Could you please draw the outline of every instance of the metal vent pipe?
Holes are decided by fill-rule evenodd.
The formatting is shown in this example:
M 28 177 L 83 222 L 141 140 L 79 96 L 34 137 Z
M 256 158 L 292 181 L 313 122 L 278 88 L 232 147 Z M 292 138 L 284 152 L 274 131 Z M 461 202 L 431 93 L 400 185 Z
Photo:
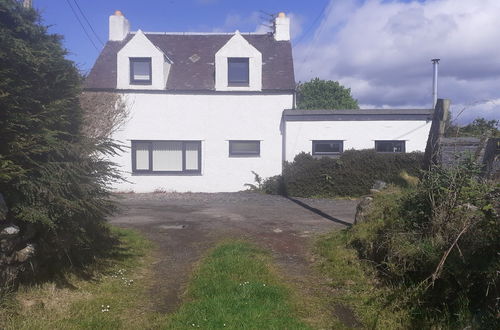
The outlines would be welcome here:
M 432 96 L 433 100 L 432 103 L 432 107 L 435 108 L 437 102 L 438 94 L 438 67 L 440 59 L 436 59 L 438 58 L 431 60 L 433 64 L 433 91 Z

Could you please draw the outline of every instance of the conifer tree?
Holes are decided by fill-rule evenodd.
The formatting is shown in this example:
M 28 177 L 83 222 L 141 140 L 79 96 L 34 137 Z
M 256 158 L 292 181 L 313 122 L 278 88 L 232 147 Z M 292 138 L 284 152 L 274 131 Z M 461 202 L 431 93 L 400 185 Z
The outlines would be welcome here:
M 109 181 L 119 179 L 114 165 L 105 160 L 105 156 L 114 153 L 117 146 L 110 141 L 85 138 L 80 132 L 82 113 L 78 98 L 81 90 L 82 77 L 73 62 L 65 59 L 66 51 L 61 45 L 61 36 L 49 34 L 35 10 L 23 8 L 16 0 L 0 0 L 0 191 L 3 195 L 9 209 L 8 220 L 19 226 L 23 232 L 30 231 L 36 233 L 32 239 L 38 244 L 38 255 L 51 263 L 57 260 L 75 264 L 91 254 L 96 245 L 107 233 L 104 224 L 105 218 L 114 209 L 106 186 Z

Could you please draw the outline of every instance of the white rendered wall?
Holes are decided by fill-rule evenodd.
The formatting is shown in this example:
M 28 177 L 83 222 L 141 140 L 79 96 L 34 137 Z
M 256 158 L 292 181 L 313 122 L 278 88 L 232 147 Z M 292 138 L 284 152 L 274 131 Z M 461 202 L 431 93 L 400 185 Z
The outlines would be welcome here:
M 131 107 L 131 116 L 126 124 L 114 137 L 130 147 L 130 140 L 202 140 L 202 166 L 200 175 L 135 175 L 131 174 L 131 154 L 129 149 L 111 160 L 120 165 L 125 178 L 132 183 L 121 182 L 113 186 L 118 191 L 152 192 L 158 190 L 185 192 L 214 192 L 246 190 L 245 183 L 254 183 L 253 170 L 264 178 L 281 173 L 282 155 L 282 140 L 280 125 L 283 109 L 292 108 L 293 95 L 230 95 L 226 94 L 198 95 L 140 93 L 126 93 L 126 98 Z M 229 157 L 229 140 L 261 140 L 261 157 Z
M 312 140 L 344 140 L 344 150 L 354 149 L 358 150 L 363 149 L 374 149 L 375 140 L 406 140 L 406 152 L 419 151 L 425 151 L 426 145 L 431 124 L 431 121 L 403 121 L 390 120 L 386 121 L 290 121 L 286 122 L 286 161 L 293 161 L 294 157 L 301 152 L 312 153 Z

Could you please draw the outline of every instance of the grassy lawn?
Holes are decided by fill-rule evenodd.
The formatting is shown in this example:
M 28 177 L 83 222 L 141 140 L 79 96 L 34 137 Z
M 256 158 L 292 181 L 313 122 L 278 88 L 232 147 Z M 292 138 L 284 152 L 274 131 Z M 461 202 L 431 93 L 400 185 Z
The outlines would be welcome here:
M 310 329 L 298 318 L 292 293 L 286 285 L 282 284 L 272 266 L 270 256 L 248 243 L 235 241 L 221 243 L 199 263 L 190 283 L 185 302 L 175 314 L 165 315 L 155 312 L 148 294 L 152 279 L 150 269 L 152 244 L 135 231 L 116 228 L 111 229 L 121 242 L 107 259 L 99 260 L 85 271 L 88 276 L 84 278 L 72 273 L 65 274 L 64 279 L 35 286 L 22 286 L 17 292 L 0 303 L 0 329 L 190 329 L 194 328 L 215 329 Z
M 359 259 L 354 249 L 346 247 L 347 237 L 347 230 L 333 232 L 320 238 L 316 244 L 316 253 L 321 257 L 320 266 L 321 272 L 331 280 L 331 286 L 334 293 L 329 296 L 331 306 L 342 305 L 350 307 L 365 328 L 376 329 L 398 329 L 407 328 L 409 320 L 408 313 L 398 305 L 398 293 L 396 289 L 379 286 L 372 266 Z
M 0 329 L 106 329 L 141 328 L 144 322 L 148 306 L 140 297 L 144 297 L 148 279 L 148 269 L 147 265 L 151 263 L 149 253 L 152 247 L 150 242 L 134 231 L 113 227 L 111 232 L 119 238 L 121 244 L 111 251 L 109 259 L 99 260 L 85 272 L 91 277 L 83 278 L 75 274 L 69 273 L 61 280 L 36 286 L 21 287 L 17 293 L 2 303 L 0 314 Z
M 166 325 L 168 329 L 190 329 L 195 328 L 216 329 L 309 329 L 309 327 L 296 317 L 297 314 L 293 307 L 289 289 L 281 283 L 271 266 L 270 256 L 248 243 L 235 241 L 223 243 L 216 247 L 202 262 L 194 277 L 188 290 L 188 301 L 181 307 L 179 311 L 170 317 Z

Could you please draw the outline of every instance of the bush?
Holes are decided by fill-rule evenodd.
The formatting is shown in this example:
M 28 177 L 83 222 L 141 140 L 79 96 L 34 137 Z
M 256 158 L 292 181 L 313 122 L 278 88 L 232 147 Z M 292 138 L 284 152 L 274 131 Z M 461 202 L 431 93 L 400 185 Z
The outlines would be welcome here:
M 463 327 L 469 325 L 476 327 L 493 328 L 498 327 L 498 299 L 500 292 L 500 283 L 498 272 L 500 265 L 498 254 L 500 250 L 500 221 L 498 215 L 500 187 L 479 179 L 480 168 L 468 160 L 458 166 L 448 169 L 436 167 L 424 174 L 421 183 L 413 188 L 376 194 L 367 222 L 353 226 L 350 231 L 350 244 L 357 249 L 361 257 L 375 262 L 378 266 L 381 277 L 388 283 L 404 287 L 407 294 L 407 302 L 412 310 L 415 323 L 425 327 L 437 323 L 453 327 Z
M 106 161 L 104 156 L 114 153 L 116 146 L 111 141 L 86 138 L 81 134 L 82 111 L 78 100 L 82 78 L 74 63 L 65 58 L 66 52 L 61 45 L 61 37 L 47 33 L 47 28 L 40 24 L 38 14 L 33 10 L 23 8 L 18 1 L 0 0 L 0 132 L 0 191 L 4 196 L 9 209 L 8 220 L 19 226 L 24 239 L 37 243 L 40 264 L 53 265 L 57 261 L 74 265 L 94 256 L 96 244 L 109 242 L 104 218 L 114 209 L 105 184 L 118 177 L 113 164 Z
M 368 193 L 377 179 L 390 183 L 406 185 L 406 181 L 399 175 L 404 171 L 410 175 L 417 175 L 420 170 L 423 157 L 422 153 L 390 154 L 377 153 L 373 150 L 348 150 L 336 159 L 324 157 L 319 159 L 305 153 L 298 154 L 292 163 L 285 163 L 282 178 L 273 177 L 269 183 L 274 193 L 280 193 L 300 197 L 326 197 L 349 196 L 359 196 Z

